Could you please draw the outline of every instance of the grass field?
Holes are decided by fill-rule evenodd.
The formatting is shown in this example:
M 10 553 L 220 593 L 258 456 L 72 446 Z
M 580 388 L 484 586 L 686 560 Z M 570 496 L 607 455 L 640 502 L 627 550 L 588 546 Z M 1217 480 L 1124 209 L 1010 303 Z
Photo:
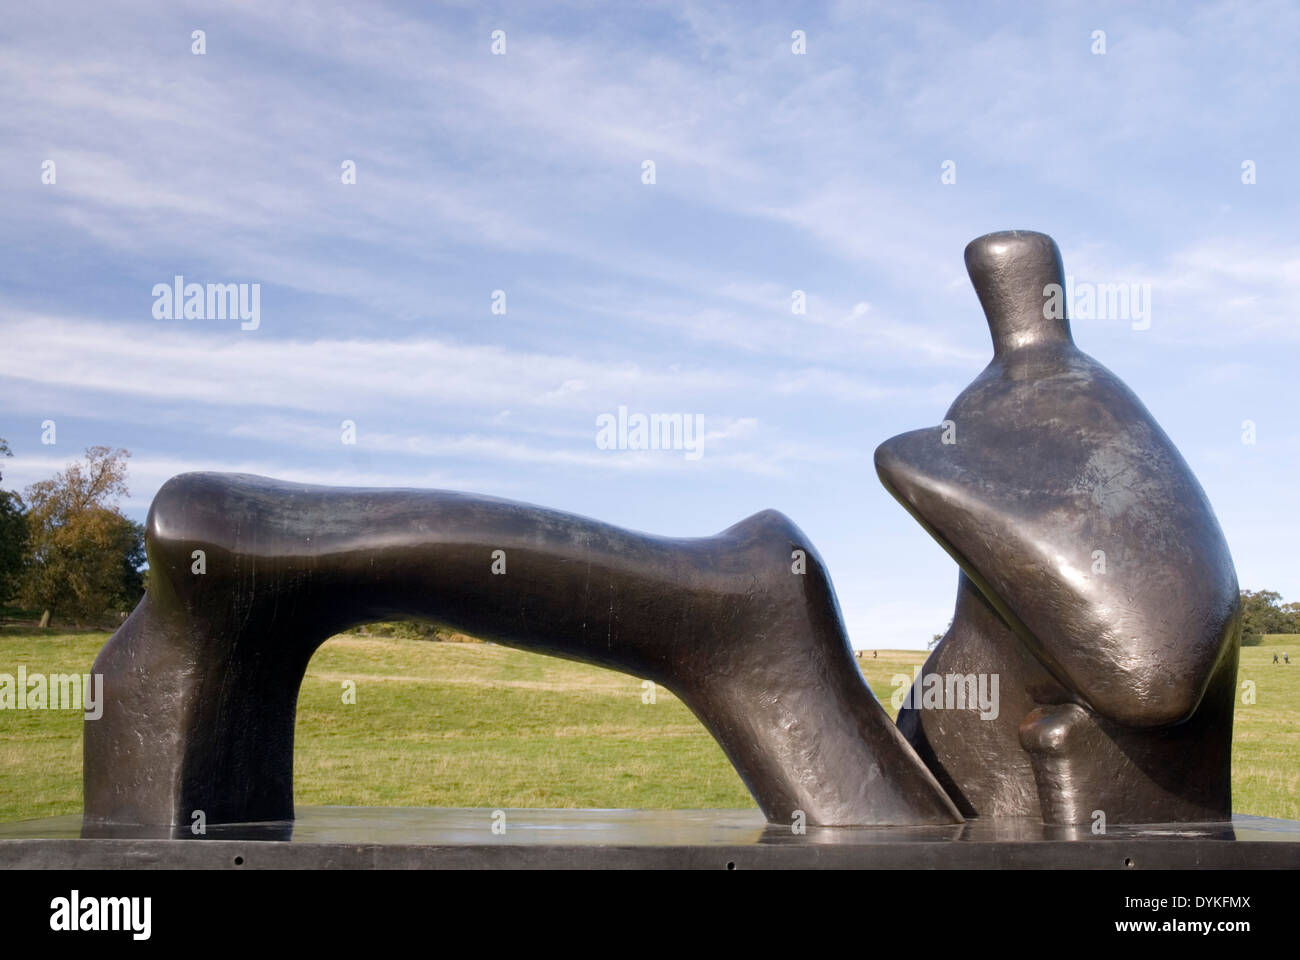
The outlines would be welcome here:
M 428 642 L 347 634 L 330 640 L 313 658 L 299 698 L 294 793 L 300 804 L 532 807 L 736 808 L 754 805 L 717 745 L 679 701 L 660 687 L 653 704 L 643 703 L 642 681 L 629 676 L 491 645 Z M 1255 704 L 1237 704 L 1233 782 L 1236 812 L 1300 819 L 1300 635 L 1267 637 L 1262 645 L 1243 648 L 1240 680 L 1255 682 Z M 71 711 L 0 710 L 0 821 L 80 812 L 82 715 Z M 87 672 L 107 633 L 51 634 L 31 631 L 0 635 L 0 672 L 16 673 L 19 664 L 44 673 Z M 880 651 L 878 659 L 860 660 L 869 683 L 890 714 L 891 677 L 924 661 L 921 651 Z M 344 680 L 356 683 L 356 704 L 343 704 Z M 1290 667 L 1270 663 L 1274 652 L 1292 654 Z

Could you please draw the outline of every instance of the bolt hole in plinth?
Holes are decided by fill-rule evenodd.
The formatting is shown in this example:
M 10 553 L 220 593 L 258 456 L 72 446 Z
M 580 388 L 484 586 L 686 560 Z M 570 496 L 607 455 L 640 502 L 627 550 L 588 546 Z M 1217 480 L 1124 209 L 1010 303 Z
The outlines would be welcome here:
M 1135 866 L 1134 860 L 1130 858 L 1125 858 L 1124 863 L 1125 868 L 1131 868 Z
M 242 866 L 244 863 L 244 858 L 241 856 L 236 856 L 233 861 L 236 866 Z
M 731 871 L 736 869 L 736 865 L 734 861 L 729 861 L 726 866 L 727 870 Z

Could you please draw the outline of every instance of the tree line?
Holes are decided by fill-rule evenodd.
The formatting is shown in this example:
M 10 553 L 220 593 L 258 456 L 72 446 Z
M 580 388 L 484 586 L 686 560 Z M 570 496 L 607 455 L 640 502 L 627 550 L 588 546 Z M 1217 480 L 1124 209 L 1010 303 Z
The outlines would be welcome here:
M 1284 603 L 1279 593 L 1267 590 L 1253 591 L 1246 590 L 1241 592 L 1243 605 L 1242 645 L 1257 645 L 1265 634 L 1300 634 L 1300 602 Z
M 83 457 L 52 477 L 30 485 L 21 493 L 0 489 L 0 604 L 40 613 L 41 625 L 48 625 L 53 617 L 80 626 L 113 621 L 136 606 L 145 588 L 144 526 L 127 518 L 116 505 L 117 499 L 129 495 L 126 483 L 128 451 L 99 445 L 87 448 Z M 0 437 L 0 457 L 12 457 L 8 444 Z

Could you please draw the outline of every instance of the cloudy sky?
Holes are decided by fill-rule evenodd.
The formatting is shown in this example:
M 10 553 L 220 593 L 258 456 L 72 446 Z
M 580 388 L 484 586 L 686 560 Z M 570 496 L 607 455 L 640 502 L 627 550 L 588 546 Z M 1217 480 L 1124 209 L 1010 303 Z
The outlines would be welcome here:
M 1299 8 L 1294 4 L 1108 4 L 402 3 L 52 3 L 8 7 L 0 43 L 0 431 L 16 454 L 2 466 L 5 486 L 21 489 L 99 443 L 131 450 L 129 514 L 141 519 L 163 480 L 189 469 L 240 471 L 320 483 L 461 489 L 534 502 L 659 535 L 708 535 L 768 506 L 794 518 L 827 559 L 855 646 L 922 647 L 950 618 L 957 568 L 878 484 L 870 456 L 884 438 L 941 421 L 946 406 L 991 357 L 988 332 L 961 263 L 964 244 L 989 231 L 1023 227 L 1053 234 L 1076 283 L 1149 285 L 1149 316 L 1075 317 L 1076 342 L 1132 385 L 1186 456 L 1218 510 L 1243 584 L 1300 600 L 1300 440 L 1295 389 L 1300 372 Z M 600 450 L 595 420 L 618 410 L 702 415 L 704 452 Z M 154 286 L 185 282 L 259 284 L 260 320 L 156 317 Z M 56 422 L 55 444 L 41 443 L 45 420 Z M 356 423 L 356 443 L 343 443 L 342 421 Z

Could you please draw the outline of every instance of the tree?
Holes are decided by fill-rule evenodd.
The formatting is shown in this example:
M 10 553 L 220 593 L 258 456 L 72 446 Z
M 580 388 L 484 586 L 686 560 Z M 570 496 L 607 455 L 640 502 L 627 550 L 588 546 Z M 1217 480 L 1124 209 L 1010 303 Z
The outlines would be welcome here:
M 1289 617 L 1291 624 L 1291 628 L 1285 632 L 1292 633 L 1300 633 L 1300 602 L 1294 602 L 1280 606 L 1280 609 L 1285 616 Z
M 937 647 L 947 633 L 952 627 L 952 620 L 950 620 L 948 625 L 945 629 L 944 633 L 932 635 L 932 639 L 927 645 L 927 650 L 932 650 Z
M 29 486 L 25 493 L 29 550 L 18 596 L 23 605 L 72 619 L 75 624 L 96 621 L 112 610 L 128 610 L 137 603 L 144 587 L 140 568 L 144 561 L 143 527 L 125 517 L 112 502 L 114 498 L 127 495 L 126 468 L 127 451 L 97 445 L 86 449 L 85 457 L 52 478 Z
M 1300 633 L 1300 604 L 1294 603 L 1282 605 L 1280 593 L 1266 590 L 1256 591 L 1242 590 L 1241 594 L 1243 613 L 1242 645 L 1257 645 L 1264 634 Z
M 22 499 L 15 493 L 0 489 L 0 604 L 8 603 L 17 589 L 27 547 L 28 535 Z M 4 439 L 0 437 L 0 456 L 11 457 L 12 453 Z

